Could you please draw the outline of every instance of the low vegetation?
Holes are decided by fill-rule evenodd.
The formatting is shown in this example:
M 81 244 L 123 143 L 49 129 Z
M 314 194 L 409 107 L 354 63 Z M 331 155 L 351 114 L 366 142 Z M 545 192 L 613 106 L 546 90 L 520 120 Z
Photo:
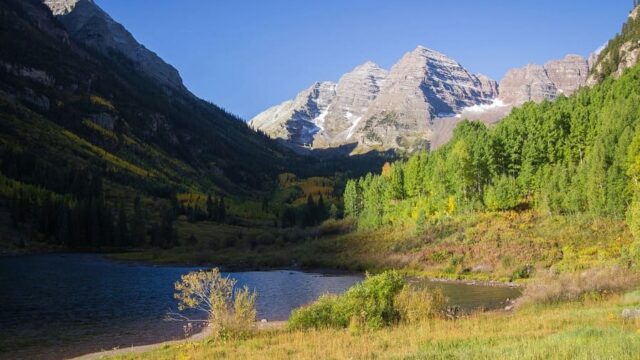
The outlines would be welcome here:
M 180 281 L 176 282 L 175 287 L 176 292 L 174 296 L 178 302 L 179 310 L 193 309 L 203 312 L 207 315 L 209 325 L 213 331 L 213 336 L 217 338 L 234 338 L 246 336 L 253 330 L 256 319 L 256 312 L 255 303 L 257 294 L 246 287 L 236 288 L 236 280 L 221 275 L 219 269 L 215 268 L 208 271 L 203 270 L 190 273 L 182 276 Z M 169 320 L 193 321 L 179 314 L 168 313 Z
M 404 278 L 398 273 L 391 270 L 375 276 L 369 276 L 361 283 L 356 285 L 340 296 L 326 295 L 320 298 L 317 302 L 305 307 L 295 310 L 290 317 L 288 324 L 290 329 L 328 328 L 344 328 L 349 327 L 353 330 L 357 331 L 365 329 L 378 329 L 396 323 L 400 320 L 400 312 L 395 305 L 395 299 L 405 286 Z
M 519 305 L 534 304 L 542 304 L 557 303 L 565 301 L 575 301 L 582 300 L 589 297 L 599 297 L 614 293 L 620 293 L 637 287 L 640 283 L 640 277 L 637 273 L 629 271 L 619 267 L 612 267 L 608 268 L 594 268 L 576 273 L 546 274 L 538 276 L 532 283 L 528 284 L 522 296 L 518 302 Z
M 249 360 L 254 359 L 315 359 L 320 358 L 343 359 L 351 358 L 364 359 L 453 359 L 462 358 L 485 359 L 636 359 L 640 349 L 640 320 L 625 319 L 620 316 L 625 307 L 640 306 L 639 290 L 624 292 L 632 283 L 621 278 L 634 274 L 615 269 L 603 269 L 587 274 L 571 275 L 572 283 L 582 284 L 579 293 L 567 288 L 565 295 L 555 296 L 553 302 L 547 297 L 524 295 L 530 299 L 514 311 L 476 312 L 451 321 L 438 315 L 438 310 L 444 302 L 440 294 L 421 292 L 403 285 L 397 273 L 390 272 L 368 278 L 361 284 L 341 296 L 321 298 L 318 302 L 296 311 L 290 321 L 288 329 L 277 329 L 255 333 L 243 339 L 229 342 L 211 339 L 163 347 L 148 353 L 122 356 L 118 359 L 171 359 L 180 358 L 197 359 L 220 358 Z M 364 315 L 360 324 L 386 324 L 376 329 L 361 326 L 354 331 L 352 320 L 347 321 L 336 308 L 354 310 L 353 304 L 357 304 Z M 340 321 L 331 324 L 337 313 Z M 352 318 L 359 319 L 355 310 Z M 381 319 L 394 319 L 387 323 Z

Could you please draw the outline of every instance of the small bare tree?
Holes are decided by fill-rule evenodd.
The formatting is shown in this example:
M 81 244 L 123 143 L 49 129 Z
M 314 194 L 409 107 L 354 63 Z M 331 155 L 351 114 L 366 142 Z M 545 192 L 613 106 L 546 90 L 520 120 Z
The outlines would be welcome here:
M 174 298 L 178 301 L 178 309 L 182 311 L 192 309 L 206 313 L 208 319 L 199 321 L 207 321 L 213 328 L 215 336 L 240 336 L 245 335 L 253 329 L 256 319 L 256 311 L 255 307 L 256 293 L 245 286 L 239 290 L 235 288 L 236 280 L 228 277 L 223 277 L 217 267 L 208 271 L 200 270 L 182 276 L 180 281 L 176 282 Z M 167 320 L 192 322 L 197 320 L 193 320 L 179 313 L 171 312 L 167 314 Z

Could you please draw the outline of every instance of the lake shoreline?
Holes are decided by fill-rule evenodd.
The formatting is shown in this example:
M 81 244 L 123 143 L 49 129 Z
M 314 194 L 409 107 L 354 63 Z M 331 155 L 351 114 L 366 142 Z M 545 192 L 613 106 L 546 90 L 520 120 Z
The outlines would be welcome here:
M 263 265 L 259 266 L 251 265 L 240 265 L 218 264 L 211 262 L 192 262 L 170 261 L 158 261 L 151 259 L 138 258 L 130 259 L 121 255 L 140 253 L 145 254 L 144 250 L 139 252 L 97 253 L 94 254 L 103 255 L 107 259 L 117 262 L 146 265 L 159 266 L 186 267 L 196 267 L 209 268 L 216 267 L 225 272 L 249 272 L 254 271 L 258 272 L 265 271 L 297 271 L 309 273 L 313 273 L 317 272 L 334 275 L 345 275 L 362 274 L 366 272 L 354 269 L 334 268 L 326 266 L 314 266 L 308 267 L 295 264 L 287 265 L 277 265 L 273 266 Z
M 156 261 L 149 259 L 130 259 L 119 257 L 123 254 L 129 254 L 133 252 L 128 252 L 124 253 L 116 253 L 104 254 L 107 259 L 118 262 L 148 265 L 159 266 L 192 267 L 217 267 L 224 272 L 266 271 L 284 271 L 317 272 L 340 275 L 361 274 L 365 273 L 370 270 L 355 270 L 326 267 L 307 267 L 294 265 L 290 266 L 269 266 L 217 265 L 212 263 L 204 262 L 185 263 L 177 261 L 175 262 Z M 510 281 L 463 279 L 453 279 L 449 278 L 417 274 L 405 269 L 395 269 L 402 272 L 408 272 L 407 276 L 435 282 L 481 286 L 503 287 L 514 288 L 524 288 L 524 284 Z M 371 270 L 374 273 L 384 269 Z
M 128 263 L 113 260 L 103 254 L 71 253 L 19 254 L 0 258 L 0 280 L 6 290 L 1 296 L 4 306 L 0 313 L 0 328 L 7 329 L 9 336 L 0 339 L 0 346 L 9 358 L 35 358 L 47 354 L 47 358 L 64 358 L 123 346 L 128 348 L 139 345 L 157 343 L 184 338 L 183 323 L 162 321 L 167 311 L 175 308 L 174 285 L 182 275 L 200 269 L 195 267 L 158 266 L 147 263 Z M 324 293 L 341 293 L 363 279 L 361 273 L 346 274 L 338 272 L 311 273 L 287 269 L 283 271 L 243 272 L 227 274 L 238 281 L 238 286 L 247 285 L 261 294 L 256 303 L 258 320 L 267 319 L 269 324 L 287 319 L 293 309 L 314 301 Z M 35 329 L 26 324 L 37 318 L 43 325 Z M 47 294 L 41 301 L 33 303 L 32 299 Z M 188 318 L 199 318 L 190 313 Z M 68 293 L 76 294 L 69 298 Z

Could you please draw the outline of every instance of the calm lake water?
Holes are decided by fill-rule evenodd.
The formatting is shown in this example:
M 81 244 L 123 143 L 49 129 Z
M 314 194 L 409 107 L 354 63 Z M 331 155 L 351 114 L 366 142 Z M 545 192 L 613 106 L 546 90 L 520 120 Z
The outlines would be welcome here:
M 58 254 L 54 255 L 33 255 L 0 258 L 0 359 L 60 359 L 106 349 L 151 343 L 183 337 L 182 324 L 163 320 L 166 312 L 176 306 L 173 296 L 173 285 L 182 275 L 199 268 L 171 266 L 158 266 L 110 261 L 98 255 Z M 258 319 L 285 320 L 293 309 L 317 299 L 322 293 L 340 293 L 363 279 L 361 274 L 330 272 L 307 272 L 279 270 L 225 273 L 238 280 L 239 286 L 246 285 L 257 291 Z M 505 298 L 514 298 L 520 293 L 517 289 L 444 283 L 422 282 L 427 286 L 441 287 L 452 303 L 467 309 L 478 308 L 494 308 L 503 305 Z

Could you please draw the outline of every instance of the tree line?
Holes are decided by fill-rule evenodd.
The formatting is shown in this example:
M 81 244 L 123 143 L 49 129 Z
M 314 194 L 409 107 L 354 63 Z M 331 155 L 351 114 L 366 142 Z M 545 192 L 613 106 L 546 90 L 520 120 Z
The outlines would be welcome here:
M 569 98 L 562 96 L 553 102 L 529 103 L 515 109 L 495 127 L 490 128 L 479 122 L 463 121 L 456 127 L 452 140 L 437 151 L 417 153 L 406 160 L 384 165 L 382 174 L 371 174 L 347 182 L 344 193 L 345 215 L 356 218 L 360 228 L 376 228 L 383 225 L 422 221 L 470 211 L 503 210 L 530 207 L 546 212 L 560 214 L 587 213 L 596 216 L 627 220 L 633 229 L 635 222 L 640 231 L 640 89 L 640 67 L 629 69 L 619 80 L 608 79 L 591 89 L 582 89 Z
M 138 194 L 131 205 L 132 211 L 128 214 L 124 201 L 111 204 L 105 200 L 103 182 L 101 176 L 87 176 L 81 191 L 63 196 L 47 190 L 13 181 L 3 177 L 1 184 L 4 193 L 9 194 L 7 201 L 11 216 L 12 226 L 22 230 L 27 230 L 49 244 L 64 246 L 75 249 L 126 248 L 145 246 L 151 246 L 167 248 L 178 244 L 178 237 L 173 225 L 177 212 L 173 207 L 162 209 L 159 221 L 151 221 L 150 216 L 143 207 L 141 198 Z

